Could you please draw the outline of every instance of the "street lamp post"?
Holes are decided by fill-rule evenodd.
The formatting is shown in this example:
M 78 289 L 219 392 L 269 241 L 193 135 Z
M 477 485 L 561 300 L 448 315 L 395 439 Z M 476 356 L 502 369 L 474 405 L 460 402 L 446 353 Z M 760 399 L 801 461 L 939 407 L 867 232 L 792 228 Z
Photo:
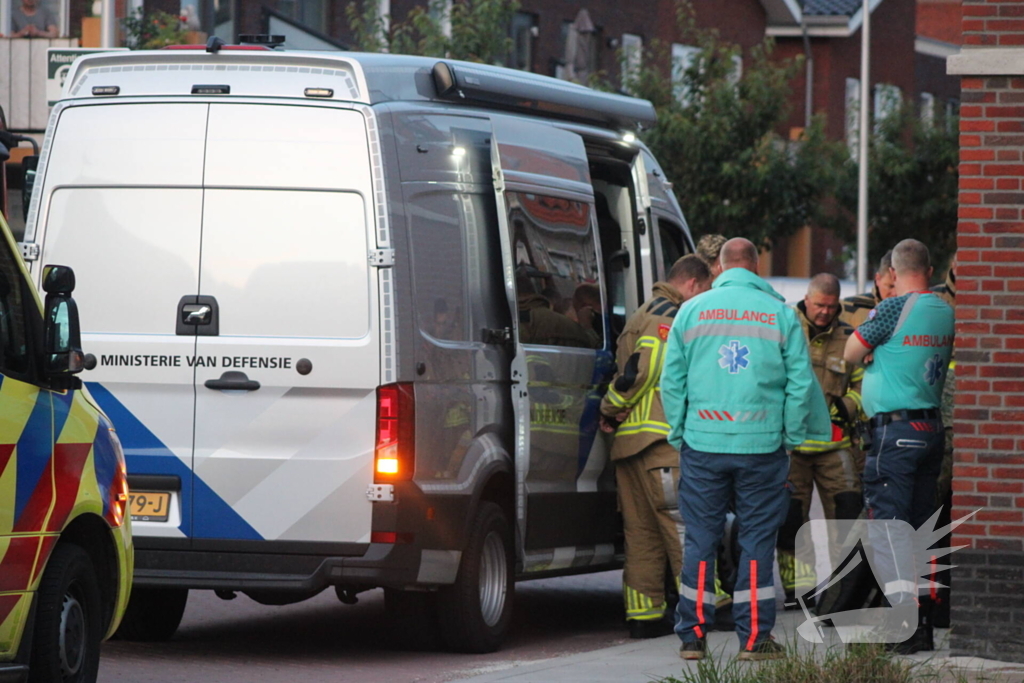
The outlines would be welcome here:
M 859 294 L 865 291 L 867 278 L 868 224 L 868 169 L 870 90 L 869 68 L 870 64 L 870 0 L 863 0 L 860 97 L 859 124 L 859 160 L 858 215 L 857 242 L 857 290 Z
M 101 7 L 101 47 L 115 47 L 116 31 L 115 6 L 114 0 L 102 0 Z

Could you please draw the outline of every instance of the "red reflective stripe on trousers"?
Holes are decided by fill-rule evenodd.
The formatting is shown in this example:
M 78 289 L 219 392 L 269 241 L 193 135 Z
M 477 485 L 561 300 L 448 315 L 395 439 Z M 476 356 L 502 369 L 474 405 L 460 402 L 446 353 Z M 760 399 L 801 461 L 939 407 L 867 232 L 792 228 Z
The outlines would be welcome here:
M 751 630 L 746 647 L 747 650 L 752 650 L 755 644 L 758 633 L 758 614 L 757 591 L 757 564 L 756 560 L 751 560 L 750 577 L 750 620 Z
M 703 638 L 704 636 L 702 629 L 698 626 L 694 626 L 694 631 L 698 638 Z
M 930 575 L 930 596 L 933 602 L 937 600 L 937 587 L 935 582 L 936 578 L 936 563 L 937 557 L 932 554 L 930 561 L 931 570 Z
M 706 562 L 702 560 L 699 564 L 698 586 L 697 589 L 696 612 L 699 625 L 700 624 L 704 624 L 703 597 L 705 577 Z

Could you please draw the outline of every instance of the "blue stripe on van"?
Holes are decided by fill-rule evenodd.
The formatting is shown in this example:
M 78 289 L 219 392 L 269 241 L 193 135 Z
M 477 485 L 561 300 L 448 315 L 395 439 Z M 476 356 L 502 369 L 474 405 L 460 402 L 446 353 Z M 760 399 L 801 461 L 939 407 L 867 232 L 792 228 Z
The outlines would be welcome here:
M 264 540 L 262 536 L 202 480 L 194 476 L 192 470 L 168 448 L 109 391 L 98 383 L 88 383 L 89 390 L 97 402 L 113 423 L 124 449 L 129 476 L 133 474 L 178 475 L 182 482 L 182 522 L 179 528 L 188 538 L 192 536 L 192 513 L 204 516 L 204 537 L 237 540 Z M 198 495 L 203 504 L 193 511 L 194 494 Z

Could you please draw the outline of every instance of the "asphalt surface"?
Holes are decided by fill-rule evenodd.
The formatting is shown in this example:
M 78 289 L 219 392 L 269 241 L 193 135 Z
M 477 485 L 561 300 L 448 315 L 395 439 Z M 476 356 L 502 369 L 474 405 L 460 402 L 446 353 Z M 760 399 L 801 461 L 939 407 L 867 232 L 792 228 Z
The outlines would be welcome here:
M 313 681 L 436 683 L 496 672 L 555 657 L 588 652 L 626 643 L 621 592 L 621 571 L 517 583 L 513 625 L 505 646 L 498 652 L 486 655 L 465 655 L 414 649 L 386 616 L 382 590 L 361 593 L 358 605 L 343 605 L 330 590 L 306 602 L 280 607 L 263 606 L 242 595 L 231 601 L 222 600 L 209 591 L 192 591 L 180 629 L 170 641 L 161 643 L 132 643 L 112 640 L 104 645 L 99 674 L 100 683 L 123 681 L 154 683 L 259 681 L 263 683 Z

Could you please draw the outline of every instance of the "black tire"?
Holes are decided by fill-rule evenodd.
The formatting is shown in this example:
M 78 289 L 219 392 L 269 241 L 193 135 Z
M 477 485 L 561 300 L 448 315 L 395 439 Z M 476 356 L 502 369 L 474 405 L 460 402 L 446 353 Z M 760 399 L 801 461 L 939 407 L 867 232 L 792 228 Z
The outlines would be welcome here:
M 148 642 L 164 641 L 171 638 L 180 624 L 185 608 L 188 596 L 188 589 L 178 588 L 163 588 L 133 587 L 123 619 L 115 635 L 116 638 L 129 641 Z
M 442 636 L 450 650 L 468 653 L 485 653 L 497 650 L 506 634 L 511 620 L 514 594 L 513 579 L 513 548 L 510 527 L 502 508 L 492 502 L 483 502 L 471 526 L 472 535 L 463 554 L 455 583 L 440 590 L 438 597 L 438 612 Z
M 95 570 L 88 554 L 80 547 L 71 543 L 63 543 L 56 546 L 44 572 L 38 591 L 29 680 L 33 683 L 93 683 L 97 677 L 103 628 L 101 596 Z

